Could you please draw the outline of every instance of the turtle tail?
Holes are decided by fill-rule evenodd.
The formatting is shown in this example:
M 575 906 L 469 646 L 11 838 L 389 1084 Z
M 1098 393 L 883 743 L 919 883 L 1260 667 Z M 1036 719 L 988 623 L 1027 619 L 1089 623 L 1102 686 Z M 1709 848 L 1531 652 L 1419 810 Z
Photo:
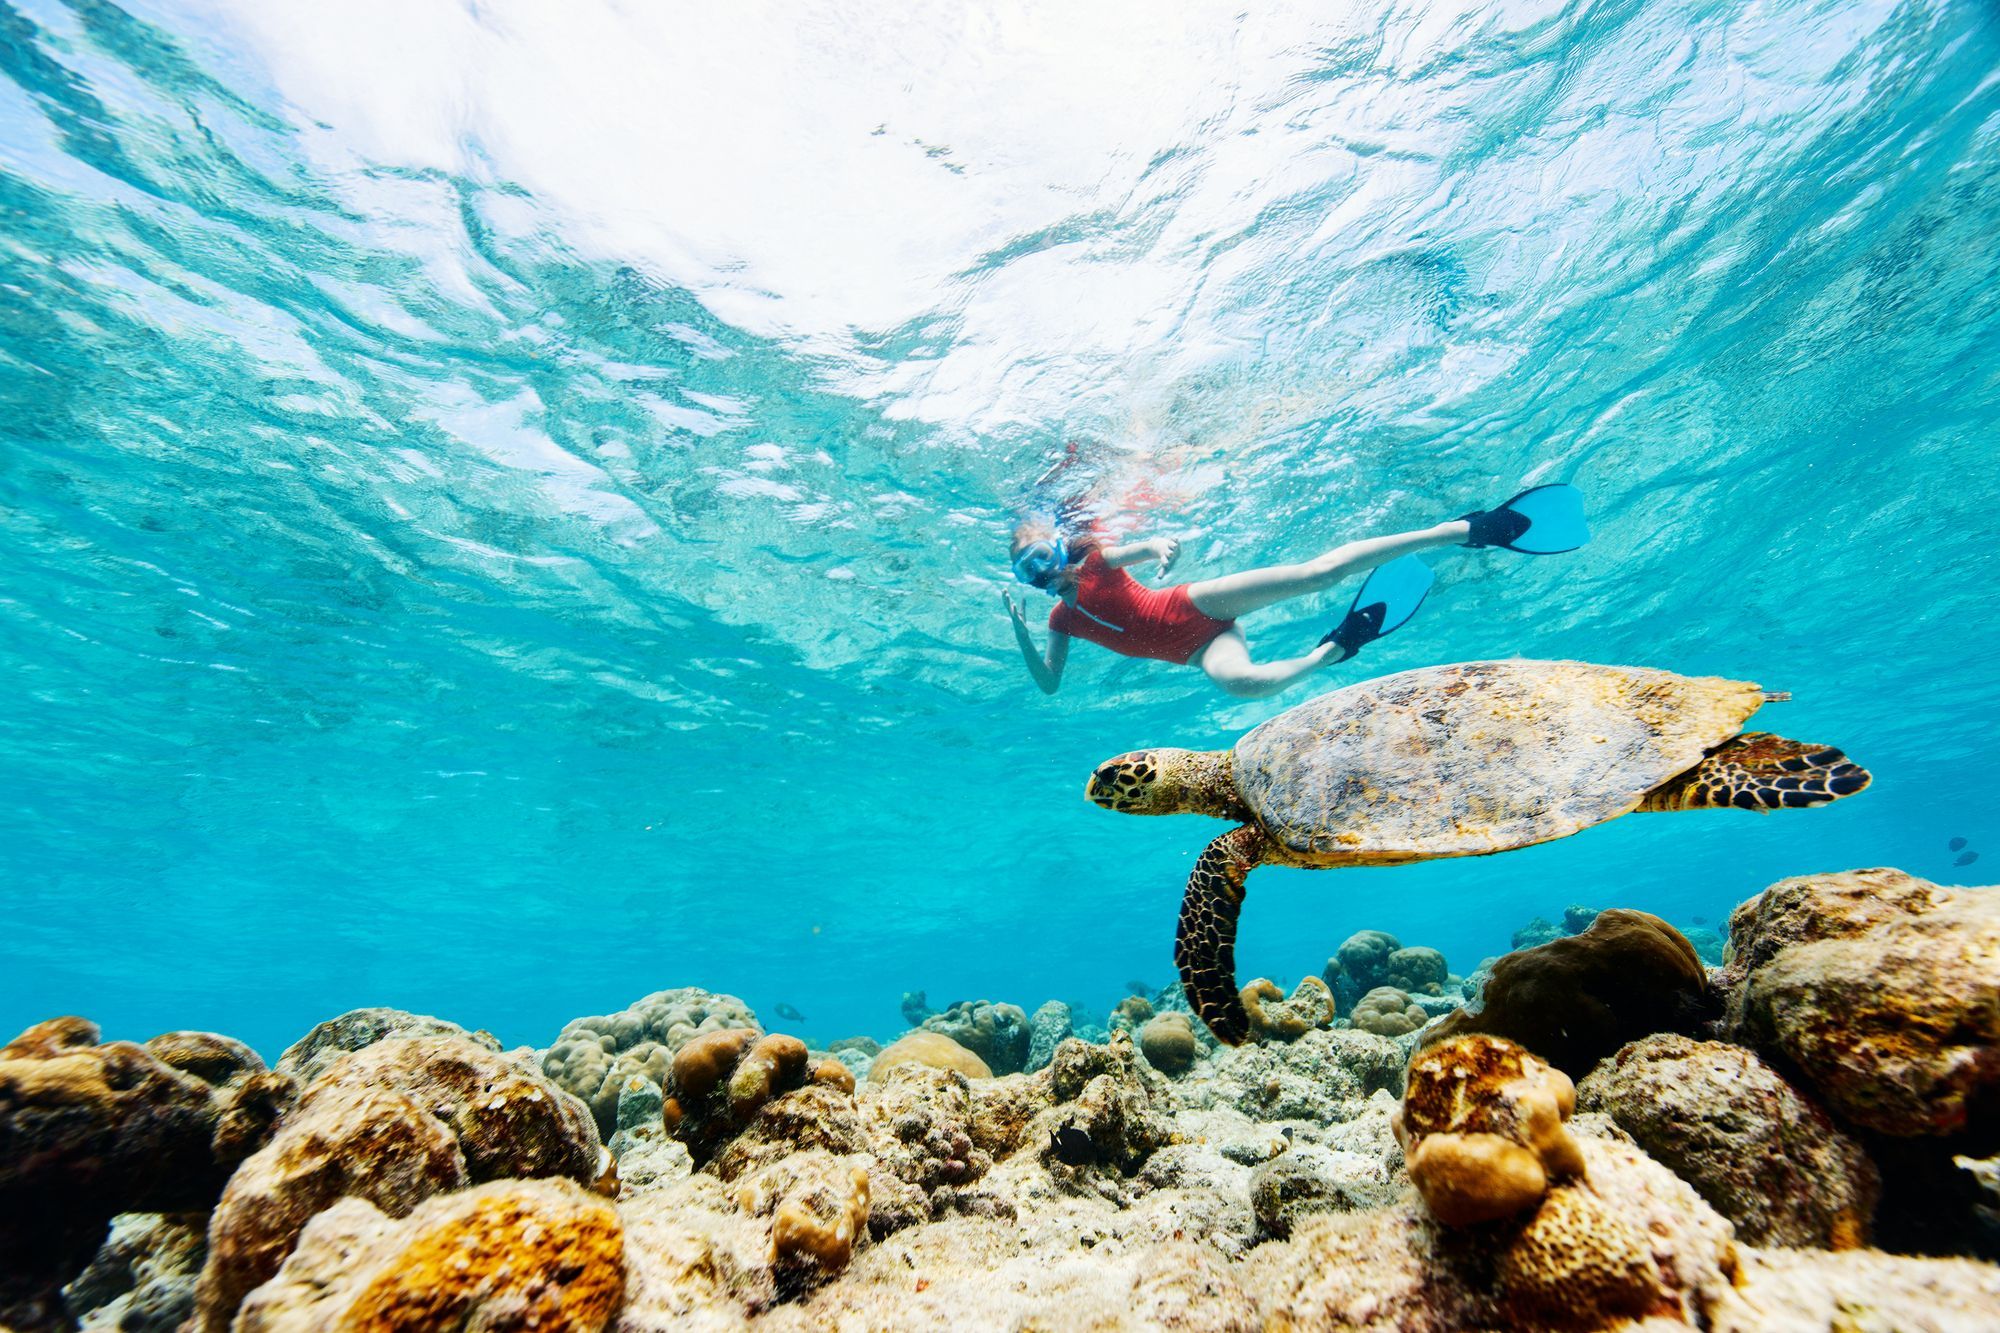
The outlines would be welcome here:
M 1219 1041 L 1234 1047 L 1249 1036 L 1250 1023 L 1235 982 L 1234 946 L 1247 873 L 1262 861 L 1265 838 L 1256 827 L 1245 825 L 1215 838 L 1198 858 L 1187 884 L 1177 928 L 1175 959 L 1187 998 L 1197 1014 Z
M 1642 812 L 1719 808 L 1736 808 L 1762 811 L 1818 806 L 1858 792 L 1869 786 L 1872 776 L 1837 748 L 1794 741 L 1769 733 L 1742 733 L 1710 753 L 1700 763 L 1649 792 L 1638 807 Z

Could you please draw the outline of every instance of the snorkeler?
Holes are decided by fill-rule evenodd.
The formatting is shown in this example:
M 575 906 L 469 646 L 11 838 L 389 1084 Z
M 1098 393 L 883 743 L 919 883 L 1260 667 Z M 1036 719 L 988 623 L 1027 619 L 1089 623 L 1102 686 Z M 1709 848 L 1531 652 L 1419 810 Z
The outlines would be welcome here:
M 1416 613 L 1433 579 L 1415 553 L 1447 546 L 1496 547 L 1528 554 L 1552 554 L 1575 549 L 1589 540 L 1579 493 L 1566 483 L 1532 487 L 1499 506 L 1425 529 L 1347 543 L 1301 563 L 1267 567 L 1164 588 L 1149 588 L 1125 571 L 1150 562 L 1159 578 L 1168 575 L 1181 552 L 1178 539 L 1162 538 L 1110 545 L 1092 531 L 1063 532 L 1053 520 L 1025 520 L 1014 531 L 1011 552 L 1014 577 L 1061 599 L 1049 617 L 1050 642 L 1045 654 L 1036 647 L 1026 617 L 1011 594 L 1002 592 L 1025 663 L 1042 691 L 1052 694 L 1058 689 L 1072 638 L 1082 638 L 1126 655 L 1197 666 L 1226 692 L 1243 697 L 1270 696 L 1325 666 L 1351 659 L 1367 644 L 1394 630 Z M 1323 591 L 1346 578 L 1371 571 L 1345 617 L 1313 650 L 1301 656 L 1263 664 L 1254 660 L 1236 619 L 1282 601 Z

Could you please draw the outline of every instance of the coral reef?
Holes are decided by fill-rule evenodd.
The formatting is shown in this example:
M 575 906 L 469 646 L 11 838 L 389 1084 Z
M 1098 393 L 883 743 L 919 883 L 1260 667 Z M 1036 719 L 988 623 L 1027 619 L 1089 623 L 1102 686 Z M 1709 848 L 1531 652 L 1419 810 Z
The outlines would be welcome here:
M 1398 989 L 1387 986 L 1374 988 L 1361 997 L 1350 1013 L 1350 1021 L 1356 1029 L 1382 1036 L 1397 1037 L 1414 1032 L 1428 1021 L 1429 1016 L 1423 1008 L 1413 1003 L 1409 995 Z
M 1988 890 L 1944 888 L 1894 870 L 1861 870 L 1781 881 L 1737 908 L 1730 922 L 1732 957 L 1717 983 L 1728 990 L 1725 1030 L 1796 1070 L 1835 1113 L 1854 1125 L 1894 1136 L 2000 1132 L 2000 894 Z
M 362 1333 L 451 1328 L 554 1328 L 588 1333 L 608 1326 L 624 1289 L 624 1228 L 614 1207 L 567 1181 L 509 1179 L 431 1199 L 401 1219 L 393 1219 L 362 1198 L 345 1197 L 311 1219 L 278 1274 L 247 1296 L 233 1326 L 240 1333 L 312 1333 L 332 1327 Z
M 125 1214 L 114 1219 L 105 1242 L 83 1272 L 62 1293 L 69 1316 L 82 1328 L 118 1329 L 125 1333 L 174 1333 L 193 1313 L 195 1282 L 205 1256 L 206 1234 L 198 1215 Z
M 1029 1046 L 1024 1068 L 1029 1073 L 1047 1066 L 1057 1045 L 1074 1034 L 1074 1021 L 1071 1007 L 1062 1001 L 1050 1000 L 1038 1007 L 1029 1020 Z
M 852 1073 L 839 1061 L 830 1057 L 814 1062 L 803 1041 L 785 1034 L 763 1035 L 751 1029 L 726 1029 L 703 1034 L 687 1042 L 674 1056 L 661 1117 L 667 1132 L 687 1146 L 697 1165 L 712 1160 L 741 1133 L 761 1123 L 764 1137 L 793 1144 L 809 1122 L 819 1120 L 809 1109 L 831 1096 L 835 1109 L 856 1088 Z M 792 1096 L 821 1089 L 821 1100 Z M 744 1144 L 737 1158 L 750 1150 Z
M 1149 998 L 1142 995 L 1129 995 L 1124 997 L 1114 1006 L 1109 1019 L 1108 1029 L 1110 1033 L 1134 1032 L 1155 1015 L 1155 1007 Z
M 236 1164 L 260 1147 L 293 1094 L 292 1080 L 271 1071 L 243 1044 L 200 1033 L 168 1033 L 141 1045 L 128 1042 L 99 1043 L 99 1029 L 82 1018 L 59 1018 L 29 1028 L 0 1050 L 0 1322 L 33 1327 L 61 1318 L 60 1286 L 77 1276 L 98 1252 L 115 1215 L 136 1212 L 198 1212 L 214 1204 Z
M 1384 965 L 1384 984 L 1411 994 L 1441 995 L 1448 976 L 1446 960 L 1439 951 L 1422 945 L 1398 949 L 1390 954 Z
M 1139 1046 L 1148 1063 L 1162 1072 L 1171 1075 L 1183 1073 L 1192 1066 L 1199 1049 L 1196 1033 L 1190 1016 L 1177 1010 L 1158 1014 L 1146 1022 L 1139 1032 Z
M 1028 1017 L 1017 1005 L 980 1000 L 955 1002 L 945 1012 L 927 1017 L 920 1027 L 948 1037 L 976 1055 L 996 1074 L 1019 1073 L 1027 1064 L 1031 1041 Z
M 928 1004 L 926 994 L 923 990 L 904 993 L 900 1001 L 899 1010 L 905 1023 L 911 1028 L 920 1027 L 926 1019 L 936 1012 Z
M 1386 963 L 1390 955 L 1403 947 L 1395 936 L 1379 930 L 1362 930 L 1348 937 L 1328 960 L 1322 976 L 1340 1003 L 1349 1005 L 1362 994 L 1386 983 Z
M 1724 965 L 1727 941 L 1721 933 L 1705 925 L 1690 925 L 1680 928 L 1684 937 L 1695 950 L 1698 958 L 1706 966 L 1712 968 Z
M 1571 904 L 1564 910 L 1562 924 L 1563 930 L 1570 935 L 1580 934 L 1588 930 L 1600 913 L 1600 909 L 1577 904 Z
M 1427 1043 L 1471 1033 L 1487 1033 L 1517 1042 L 1574 1078 L 1581 1078 L 1596 1062 L 1631 1041 L 1658 1032 L 1691 1030 L 1705 1017 L 1707 975 L 1686 940 L 1662 919 L 1636 910 L 1614 909 L 1600 913 L 1586 932 L 1505 956 L 1495 963 L 1479 1010 L 1458 1010 L 1424 1032 Z
M 975 1054 L 944 1034 L 920 1029 L 907 1034 L 884 1049 L 871 1065 L 870 1082 L 882 1082 L 899 1066 L 912 1063 L 956 1071 L 969 1078 L 991 1078 L 992 1070 Z
M 1835 1126 L 1826 1113 L 1745 1048 L 1673 1035 L 1659 1035 L 1631 1044 L 1600 1065 L 1576 1087 L 1577 1106 L 1607 1114 L 1646 1151 L 1694 1187 L 1751 1244 L 1843 1249 L 1863 1244 L 1880 1187 L 1875 1168 L 1859 1144 Z
M 847 1267 L 857 1244 L 866 1239 L 870 1204 L 869 1176 L 866 1157 L 838 1158 L 815 1148 L 789 1156 L 757 1172 L 737 1187 L 737 1202 L 748 1215 L 771 1218 L 772 1265 L 782 1291 L 793 1292 L 837 1275 Z
M 385 1007 L 369 1007 L 352 1010 L 316 1025 L 305 1036 L 284 1051 L 274 1066 L 276 1071 L 291 1076 L 301 1088 L 307 1087 L 343 1055 L 392 1037 L 417 1036 L 457 1036 L 496 1052 L 502 1049 L 497 1039 L 487 1032 L 469 1032 L 456 1024 L 430 1016 Z
M 1410 1177 L 1433 1216 L 1449 1227 L 1502 1219 L 1537 1204 L 1553 1180 L 1582 1174 L 1584 1161 L 1565 1123 L 1574 1108 L 1574 1089 L 1568 1078 L 1519 1046 L 1500 1037 L 1463 1036 L 1423 1051 L 1411 1062 L 1404 1101 L 1392 1124 L 1406 1155 Z
M 587 1109 L 542 1076 L 530 1053 L 502 1056 L 464 1037 L 442 1035 L 390 1038 L 339 1058 L 312 1086 L 275 1135 L 231 1176 L 209 1222 L 207 1259 L 197 1289 L 197 1329 L 225 1330 L 247 1293 L 276 1274 L 310 1219 L 344 1196 L 357 1197 L 398 1218 L 433 1196 L 502 1177 L 564 1176 L 586 1184 L 602 1177 L 608 1160 Z
M 1249 1018 L 1252 1041 L 1294 1041 L 1309 1031 L 1329 1026 L 1335 1017 L 1335 999 L 1332 991 L 1321 978 L 1311 976 L 1301 979 L 1288 999 L 1274 982 L 1260 977 L 1243 987 L 1239 995 Z
M 1269 1235 L 1287 1237 L 1304 1218 L 1325 1213 L 1362 1211 L 1387 1205 L 1398 1192 L 1390 1170 L 1379 1156 L 1306 1144 L 1295 1145 L 1253 1169 L 1250 1179 L 1250 1196 L 1257 1220 Z
M 555 1084 L 584 1102 L 595 1117 L 601 1136 L 608 1138 L 615 1130 L 618 1094 L 628 1076 L 640 1074 L 665 1087 L 672 1057 L 693 1038 L 718 1030 L 762 1029 L 753 1012 L 738 998 L 694 988 L 676 988 L 647 995 L 616 1014 L 576 1018 L 565 1025 L 554 1043 L 541 1056 L 543 1071 Z
M 1538 915 L 1513 933 L 1510 939 L 1510 948 L 1517 952 L 1532 949 L 1562 938 L 1568 933 L 1561 927 Z

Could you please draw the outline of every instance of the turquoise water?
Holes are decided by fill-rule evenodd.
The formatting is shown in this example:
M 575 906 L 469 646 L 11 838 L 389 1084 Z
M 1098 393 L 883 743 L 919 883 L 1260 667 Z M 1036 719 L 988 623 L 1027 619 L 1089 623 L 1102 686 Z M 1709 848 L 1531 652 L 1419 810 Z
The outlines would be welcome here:
M 1781 875 L 1878 863 L 1978 884 L 2000 860 L 1992 771 L 2000 422 L 2000 21 L 1990 4 L 1573 4 L 1187 10 L 997 6 L 887 24 L 865 5 L 706 17 L 595 6 L 327 7 L 0 0 L 0 1029 L 79 1011 L 121 1037 L 208 1027 L 275 1051 L 317 1020 L 362 1003 L 416 1008 L 544 1046 L 565 1019 L 688 983 L 803 1009 L 808 1037 L 897 1032 L 900 994 L 1111 1004 L 1130 978 L 1165 984 L 1180 884 L 1213 821 L 1127 819 L 1080 799 L 1096 760 L 1148 742 L 1216 746 L 1319 687 L 1443 659 L 1570 656 L 1748 678 L 1796 693 L 1767 723 L 1848 750 L 1878 777 L 1864 796 L 1818 812 L 1637 817 L 1506 857 L 1334 874 L 1262 870 L 1243 914 L 1242 975 L 1300 976 L 1364 926 L 1440 948 L 1465 972 L 1529 918 L 1580 901 L 1720 924 L 1733 904 Z M 1006 533 L 1023 490 L 1068 438 L 1089 440 L 1134 531 L 1187 536 L 1182 575 L 1198 578 L 1456 514 L 1537 480 L 1573 479 L 1592 496 L 1595 544 L 1568 558 L 1447 553 L 1424 614 L 1351 667 L 1271 702 L 1229 700 L 1193 672 L 1077 647 L 1061 694 L 1044 699 L 1020 667 L 1002 607 Z M 1265 655 L 1304 651 L 1346 605 L 1341 591 L 1248 622 Z M 1988 859 L 1955 869 L 1955 835 Z

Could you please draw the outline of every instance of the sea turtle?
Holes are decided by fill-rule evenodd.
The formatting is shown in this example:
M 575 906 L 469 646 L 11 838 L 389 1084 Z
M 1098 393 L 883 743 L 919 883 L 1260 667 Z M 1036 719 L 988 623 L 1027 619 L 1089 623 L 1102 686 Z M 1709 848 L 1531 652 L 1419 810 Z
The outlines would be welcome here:
M 1761 811 L 1818 805 L 1858 792 L 1872 779 L 1839 750 L 1740 729 L 1762 703 L 1789 698 L 1741 681 L 1567 661 L 1508 660 L 1435 666 L 1378 678 L 1318 696 L 1254 728 L 1226 752 L 1160 748 L 1125 753 L 1098 766 L 1087 783 L 1086 796 L 1107 809 L 1136 814 L 1200 813 L 1240 821 L 1240 826 L 1214 839 L 1197 860 L 1187 885 L 1177 928 L 1176 958 L 1189 1002 L 1219 1040 L 1237 1045 L 1250 1028 L 1234 982 L 1234 941 L 1247 873 L 1261 863 L 1317 868 L 1390 864 L 1494 853 L 1561 838 L 1635 810 L 1657 811 L 1731 807 Z

